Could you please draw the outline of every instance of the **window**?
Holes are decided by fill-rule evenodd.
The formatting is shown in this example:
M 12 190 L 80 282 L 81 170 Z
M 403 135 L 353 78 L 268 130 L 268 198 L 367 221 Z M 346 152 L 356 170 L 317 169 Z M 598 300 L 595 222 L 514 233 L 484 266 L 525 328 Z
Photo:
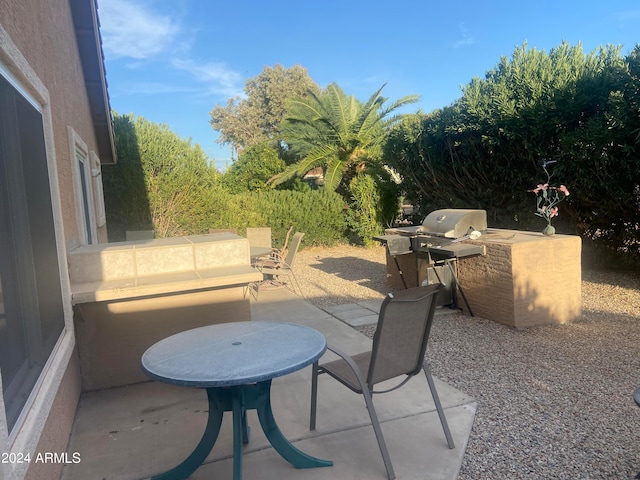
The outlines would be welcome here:
M 103 187 L 100 161 L 95 152 L 91 152 L 91 169 L 93 193 L 96 223 L 99 228 L 106 224 L 106 217 L 104 201 Z
M 74 179 L 76 200 L 76 204 L 79 208 L 76 216 L 79 234 L 82 244 L 92 244 L 97 243 L 97 234 L 95 216 L 95 204 L 93 194 L 93 176 L 94 166 L 90 164 L 89 153 L 86 144 L 72 128 L 68 126 L 69 140 L 71 148 L 71 155 L 75 160 Z
M 59 266 L 42 116 L 39 106 L 20 90 L 15 82 L 11 82 L 0 72 L 0 368 L 7 423 L 10 430 L 14 427 L 45 364 L 64 328 L 64 315 Z
M 91 244 L 94 243 L 94 235 L 92 227 L 92 203 L 90 197 L 90 191 L 88 173 L 88 165 L 87 153 L 79 148 L 76 148 L 76 159 L 78 163 L 77 166 L 79 174 L 79 190 L 81 194 L 82 219 L 81 223 L 83 227 L 87 244 Z

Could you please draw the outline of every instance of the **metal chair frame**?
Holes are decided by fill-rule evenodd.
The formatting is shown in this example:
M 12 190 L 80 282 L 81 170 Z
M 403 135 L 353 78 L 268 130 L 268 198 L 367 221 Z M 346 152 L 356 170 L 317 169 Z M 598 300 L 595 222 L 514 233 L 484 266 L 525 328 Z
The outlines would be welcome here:
M 269 281 L 273 284 L 279 281 L 281 287 L 285 285 L 280 282 L 280 277 L 287 277 L 291 276 L 298 287 L 298 290 L 302 293 L 292 268 L 304 234 L 303 232 L 296 232 L 291 239 L 291 243 L 284 257 L 274 253 L 270 258 L 256 261 L 254 265 L 263 275 L 269 275 L 274 278 Z M 256 300 L 258 296 L 260 288 L 264 281 L 256 284 Z M 293 290 L 295 294 L 295 289 L 291 289 Z
M 326 373 L 356 393 L 363 395 L 385 466 L 388 479 L 392 480 L 396 477 L 372 399 L 373 394 L 384 393 L 398 389 L 405 384 L 422 370 L 426 377 L 449 448 L 456 448 L 454 443 L 425 355 L 436 306 L 436 298 L 442 287 L 439 283 L 405 290 L 388 295 L 382 303 L 371 351 L 352 356 L 346 354 L 333 346 L 328 345 L 327 349 L 340 356 L 338 360 L 321 365 L 314 363 L 312 373 L 311 409 L 310 418 L 310 430 L 316 429 L 317 399 L 318 374 Z M 422 327 L 422 337 L 416 345 L 416 352 L 409 352 L 409 358 L 415 353 L 415 363 L 402 365 L 398 368 L 385 362 L 385 331 L 385 322 L 388 309 L 393 309 L 394 304 L 411 304 L 415 318 L 405 320 L 424 322 L 416 327 Z M 397 385 L 382 391 L 374 391 L 374 384 L 406 375 Z M 397 328 L 395 324 L 390 328 Z

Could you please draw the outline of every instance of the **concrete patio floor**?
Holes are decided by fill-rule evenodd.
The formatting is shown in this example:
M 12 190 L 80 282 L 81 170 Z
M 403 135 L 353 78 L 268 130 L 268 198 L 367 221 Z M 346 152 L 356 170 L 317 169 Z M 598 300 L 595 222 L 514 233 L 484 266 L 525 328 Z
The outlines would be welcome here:
M 166 471 L 179 463 L 192 451 L 202 435 L 207 415 L 206 393 L 202 390 L 170 386 L 154 382 L 86 393 L 81 398 L 68 451 L 80 453 L 81 463 L 65 465 L 61 480 L 110 479 L 141 480 Z M 363 399 L 327 376 L 319 376 L 318 429 L 311 432 L 308 428 L 311 372 L 308 368 L 273 380 L 272 405 L 276 420 L 284 435 L 299 449 L 311 455 L 333 461 L 335 466 L 301 470 L 295 469 L 271 448 L 263 434 L 254 411 L 247 412 L 252 437 L 243 454 L 244 478 L 248 480 L 339 479 L 386 479 L 385 469 Z M 415 378 L 399 390 L 373 397 L 397 478 L 421 480 L 443 479 L 452 480 L 457 478 L 475 416 L 476 404 L 472 398 L 436 379 L 436 384 L 456 446 L 449 451 L 424 375 Z M 252 301 L 252 319 L 284 321 L 306 325 L 321 331 L 330 343 L 351 354 L 370 349 L 370 340 L 336 317 L 282 289 L 261 291 L 259 301 Z M 232 479 L 232 442 L 231 415 L 227 414 L 214 449 L 201 467 L 189 479 Z M 322 360 L 331 359 L 328 353 Z

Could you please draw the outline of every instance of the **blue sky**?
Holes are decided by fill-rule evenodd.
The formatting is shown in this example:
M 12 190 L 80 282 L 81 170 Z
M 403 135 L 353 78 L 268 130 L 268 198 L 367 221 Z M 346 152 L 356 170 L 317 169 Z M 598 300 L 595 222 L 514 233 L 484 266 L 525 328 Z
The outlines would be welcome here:
M 226 104 L 228 98 L 243 94 L 245 81 L 260 74 L 266 65 L 303 66 L 315 82 L 323 87 L 335 81 L 348 93 L 364 101 L 382 84 L 387 83 L 383 94 L 393 100 L 409 94 L 419 94 L 422 100 L 410 108 L 427 112 L 449 105 L 461 95 L 460 87 L 494 67 L 502 56 L 510 57 L 516 47 L 526 42 L 529 47 L 548 51 L 565 40 L 574 46 L 581 42 L 585 53 L 605 44 L 621 45 L 623 54 L 627 54 L 640 39 L 640 3 L 636 0 L 569 0 L 518 2 L 512 0 L 439 2 L 424 0 L 326 0 L 322 2 L 279 0 L 264 2 L 245 0 L 210 1 L 202 0 L 98 0 L 111 107 L 120 114 L 133 113 L 153 122 L 165 124 L 179 136 L 199 144 L 222 171 L 229 162 L 230 148 L 216 143 L 217 134 L 209 124 L 209 113 L 216 104 Z

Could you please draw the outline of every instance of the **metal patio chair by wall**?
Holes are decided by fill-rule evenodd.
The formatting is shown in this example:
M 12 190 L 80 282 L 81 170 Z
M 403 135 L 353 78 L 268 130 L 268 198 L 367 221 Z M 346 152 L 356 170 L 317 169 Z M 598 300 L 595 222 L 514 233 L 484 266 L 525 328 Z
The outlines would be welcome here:
M 325 372 L 356 393 L 363 395 L 383 459 L 389 480 L 396 478 L 372 400 L 372 394 L 389 392 L 401 387 L 422 370 L 426 377 L 449 448 L 455 447 L 448 425 L 425 355 L 436 306 L 436 298 L 442 287 L 441 283 L 402 290 L 388 295 L 382 303 L 371 351 L 349 356 L 329 344 L 326 348 L 342 358 L 319 366 L 317 361 L 313 366 L 312 380 L 310 430 L 316 429 L 317 389 L 318 375 Z M 405 375 L 398 384 L 383 391 L 374 391 L 374 386 L 381 382 Z
M 260 247 L 272 248 L 272 233 L 270 227 L 246 227 L 246 236 L 249 241 L 250 245 Z
M 253 264 L 257 261 L 271 257 L 271 252 L 273 251 L 272 242 L 272 231 L 270 227 L 246 227 L 246 237 L 249 241 L 250 248 L 259 247 L 267 253 L 258 257 L 252 257 Z
M 285 257 L 288 251 L 288 248 L 290 236 L 295 226 L 291 226 L 288 230 L 285 237 L 285 240 L 282 247 L 278 249 L 274 247 L 274 252 L 282 257 Z
M 293 273 L 293 268 L 295 261 L 304 233 L 302 232 L 296 232 L 292 238 L 285 257 L 273 254 L 271 258 L 258 260 L 254 265 L 263 275 L 266 279 L 256 285 L 256 298 L 259 293 L 261 286 L 269 285 L 281 287 L 287 285 L 282 281 L 288 277 L 292 277 L 294 282 L 297 282 Z

